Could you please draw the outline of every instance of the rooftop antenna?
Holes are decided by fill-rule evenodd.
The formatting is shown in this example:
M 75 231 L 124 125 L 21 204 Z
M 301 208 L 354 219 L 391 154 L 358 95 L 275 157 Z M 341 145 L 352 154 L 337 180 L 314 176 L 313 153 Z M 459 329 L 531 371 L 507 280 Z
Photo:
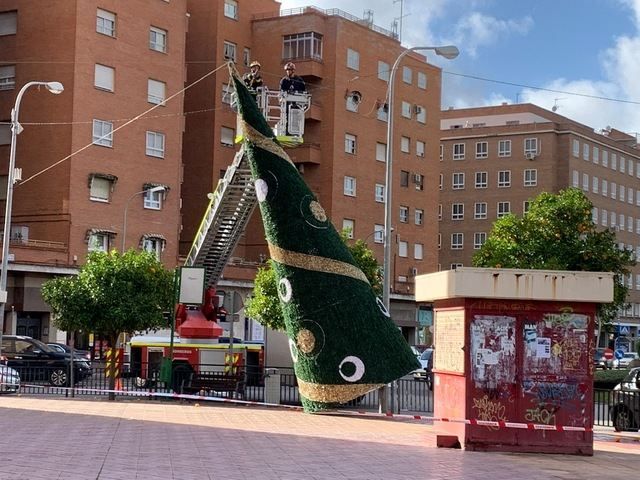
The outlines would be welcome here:
M 564 98 L 555 98 L 554 100 L 554 104 L 552 108 L 552 112 L 556 112 L 560 107 L 560 106 L 558 103 L 558 101 L 566 99 L 566 97 L 562 97 Z
M 367 25 L 372 26 L 373 24 L 373 14 L 374 14 L 373 10 L 369 9 L 363 11 L 363 19 Z
M 393 4 L 400 3 L 400 16 L 395 18 L 394 19 L 394 23 L 392 24 L 393 26 L 397 25 L 396 21 L 399 20 L 399 26 L 398 39 L 401 43 L 402 39 L 402 26 L 403 16 L 404 18 L 403 12 L 404 0 L 393 0 Z

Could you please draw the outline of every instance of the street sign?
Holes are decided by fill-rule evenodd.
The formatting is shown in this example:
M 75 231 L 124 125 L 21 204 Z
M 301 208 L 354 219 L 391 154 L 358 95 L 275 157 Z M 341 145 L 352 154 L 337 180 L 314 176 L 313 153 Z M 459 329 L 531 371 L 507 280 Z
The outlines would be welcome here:
M 614 353 L 615 357 L 615 358 L 619 360 L 619 359 L 623 358 L 625 351 L 619 348 L 617 349 L 616 349 Z
M 629 326 L 620 326 L 619 334 L 625 336 L 629 335 L 630 331 L 630 330 Z

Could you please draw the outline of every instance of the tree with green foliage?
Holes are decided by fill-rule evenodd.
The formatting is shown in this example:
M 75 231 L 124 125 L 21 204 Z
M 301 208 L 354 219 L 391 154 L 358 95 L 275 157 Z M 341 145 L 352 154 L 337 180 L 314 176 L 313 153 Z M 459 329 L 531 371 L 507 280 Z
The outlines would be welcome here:
M 606 272 L 614 272 L 614 302 L 600 305 L 598 312 L 599 319 L 606 325 L 616 318 L 617 312 L 626 307 L 627 288 L 624 281 L 635 261 L 631 250 L 619 250 L 614 231 L 607 229 L 601 230 L 593 223 L 592 216 L 593 205 L 580 189 L 570 188 L 556 194 L 544 192 L 533 200 L 527 213 L 521 217 L 510 214 L 496 221 L 486 242 L 473 258 L 473 266 L 486 267 Z
M 152 253 L 130 250 L 123 254 L 113 250 L 109 252 L 91 252 L 88 256 L 87 261 L 80 269 L 77 276 L 55 278 L 44 283 L 42 287 L 42 296 L 52 309 L 54 325 L 63 330 L 92 332 L 106 339 L 113 350 L 121 333 L 133 332 L 163 327 L 167 324 L 162 312 L 173 309 L 173 272 L 165 268 Z M 111 374 L 111 389 L 113 389 L 115 380 Z
M 254 281 L 254 288 L 252 296 L 248 299 L 245 308 L 246 315 L 256 320 L 260 323 L 274 330 L 285 331 L 285 323 L 278 296 L 276 276 L 270 259 L 265 266 L 259 268 Z M 349 239 L 349 230 L 345 229 L 340 234 L 343 241 L 347 246 L 356 263 L 368 279 L 376 295 L 382 295 L 382 281 L 381 270 L 373 252 L 362 239 L 358 239 L 351 243 Z

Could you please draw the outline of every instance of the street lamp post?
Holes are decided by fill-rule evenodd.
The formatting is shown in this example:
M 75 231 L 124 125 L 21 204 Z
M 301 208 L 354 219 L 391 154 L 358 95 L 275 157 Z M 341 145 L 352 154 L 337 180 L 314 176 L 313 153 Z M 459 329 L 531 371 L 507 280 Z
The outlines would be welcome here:
M 139 195 L 146 193 L 150 194 L 158 192 L 164 192 L 167 188 L 164 186 L 156 186 L 151 188 L 140 191 L 133 194 L 128 198 L 124 211 L 123 225 L 122 234 L 122 246 L 121 250 L 123 254 L 125 251 L 126 240 L 127 220 L 127 214 L 129 205 L 132 199 Z
M 423 50 L 432 50 L 438 55 L 448 59 L 453 59 L 457 57 L 459 53 L 458 47 L 451 45 L 435 47 L 434 46 L 420 47 L 414 47 L 404 50 L 397 58 L 390 72 L 387 96 L 388 117 L 387 122 L 386 170 L 385 179 L 385 204 L 384 227 L 384 247 L 383 270 L 383 302 L 389 313 L 391 312 L 390 304 L 391 268 L 391 256 L 392 244 L 391 240 L 392 224 L 392 194 L 393 130 L 394 116 L 393 112 L 394 86 L 396 72 L 403 58 L 407 55 L 413 52 Z
M 25 84 L 19 92 L 16 98 L 14 106 L 11 112 L 11 141 L 9 163 L 7 179 L 7 189 L 6 196 L 4 226 L 2 246 L 2 263 L 0 275 L 0 356 L 4 325 L 5 309 L 7 298 L 7 289 L 8 263 L 10 236 L 12 208 L 13 192 L 15 169 L 17 136 L 21 133 L 23 129 L 19 122 L 19 112 L 21 100 L 27 89 L 33 86 L 44 86 L 50 92 L 57 95 L 64 91 L 63 85 L 59 82 L 50 82 L 32 81 Z

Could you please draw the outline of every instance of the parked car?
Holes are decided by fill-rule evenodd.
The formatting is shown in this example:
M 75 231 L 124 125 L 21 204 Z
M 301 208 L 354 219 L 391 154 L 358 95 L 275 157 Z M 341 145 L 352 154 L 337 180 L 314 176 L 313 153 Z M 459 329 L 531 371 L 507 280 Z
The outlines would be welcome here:
M 612 349 L 601 348 L 597 348 L 594 353 L 594 358 L 593 360 L 594 368 L 598 368 L 609 369 L 613 368 L 613 363 L 614 357 Z
M 615 431 L 637 431 L 640 427 L 640 367 L 636 367 L 631 369 L 625 378 L 612 390 L 612 405 L 610 409 L 610 417 L 612 420 Z
M 424 350 L 418 359 L 421 365 L 420 369 L 417 369 L 412 372 L 414 379 L 418 380 L 422 380 L 426 381 L 429 389 L 432 390 L 433 388 L 433 374 L 432 370 L 433 366 L 433 356 L 434 348 L 429 348 Z
M 625 352 L 622 358 L 614 360 L 613 365 L 616 368 L 625 368 L 629 367 L 632 361 L 640 359 L 640 356 L 635 352 Z
M 10 367 L 6 366 L 6 357 L 0 357 L 0 393 L 17 393 L 20 388 L 20 377 L 18 372 Z
M 32 381 L 45 380 L 54 386 L 66 386 L 70 384 L 69 372 L 70 368 L 70 354 L 61 353 L 52 349 L 44 343 L 32 337 L 5 335 L 2 338 L 2 353 L 7 359 L 7 365 L 19 372 L 22 381 Z M 74 361 L 74 380 L 78 382 L 91 375 L 91 367 L 87 361 Z
M 91 362 L 91 355 L 89 351 L 74 348 L 74 360 L 78 360 L 82 361 Z M 71 347 L 67 345 L 62 343 L 47 343 L 47 345 L 55 351 L 62 353 L 71 354 Z

